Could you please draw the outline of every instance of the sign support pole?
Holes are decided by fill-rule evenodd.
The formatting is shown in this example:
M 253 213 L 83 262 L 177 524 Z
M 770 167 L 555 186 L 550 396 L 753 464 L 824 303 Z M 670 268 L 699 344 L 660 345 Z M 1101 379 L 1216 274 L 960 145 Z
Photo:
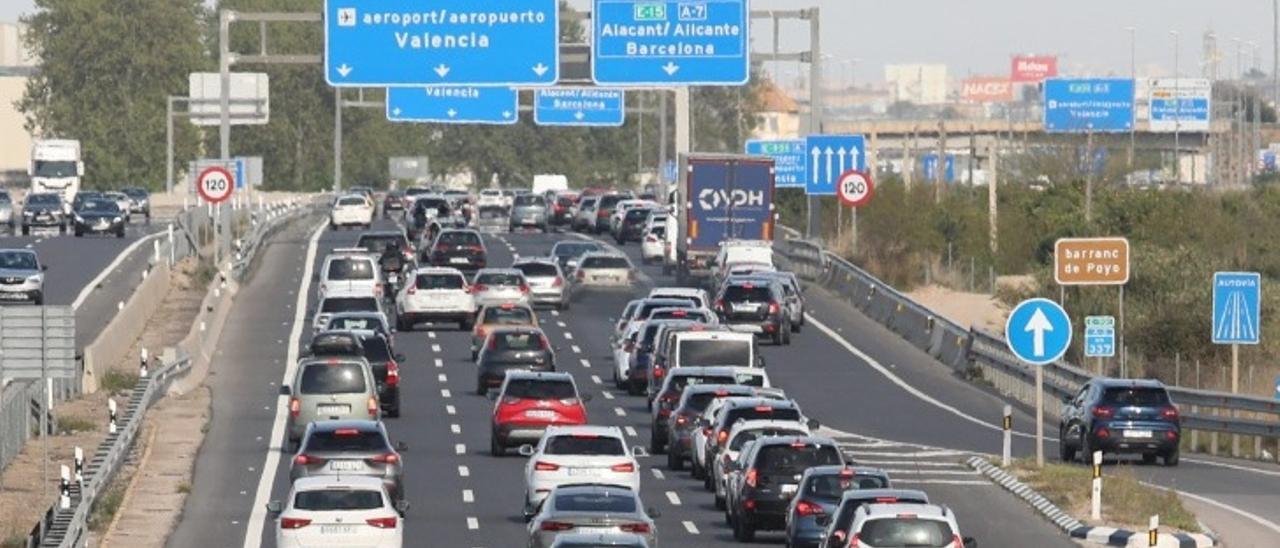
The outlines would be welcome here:
M 1231 346 L 1231 390 L 1233 394 L 1239 394 L 1239 344 L 1233 343 Z M 1237 458 L 1240 454 L 1240 438 L 1238 434 L 1232 434 L 1232 456 Z M 1233 410 L 1231 413 L 1233 418 L 1238 414 Z
M 810 75 L 809 81 L 810 93 L 810 134 L 819 134 L 823 133 L 822 122 L 823 111 L 822 96 L 822 85 L 820 42 L 820 10 L 816 6 L 804 11 L 810 22 L 810 49 L 809 53 Z M 821 213 L 822 199 L 818 196 L 809 196 L 807 200 L 808 204 L 809 216 L 806 236 L 810 239 L 821 237 Z
M 675 132 L 675 138 L 674 143 L 677 156 L 689 153 L 691 149 L 691 123 L 690 92 L 688 87 L 681 86 L 674 88 Z M 676 178 L 679 180 L 679 173 Z
M 1125 316 L 1124 307 L 1125 285 L 1119 285 L 1118 312 L 1117 349 L 1119 356 L 1120 368 L 1122 372 L 1122 377 L 1127 378 L 1127 354 L 1124 339 L 1124 328 Z
M 342 87 L 334 87 L 334 137 L 333 141 L 334 145 L 334 172 L 332 186 L 332 191 L 336 193 L 342 188 L 341 184 L 342 172 L 342 135 L 343 131 L 342 118 Z
M 1043 381 L 1044 379 L 1043 366 L 1039 366 L 1035 368 L 1036 373 L 1035 377 L 1036 393 L 1035 397 L 1036 417 L 1036 460 L 1038 468 L 1043 468 L 1045 462 L 1044 447 L 1044 421 L 1043 412 L 1044 408 L 1043 395 Z

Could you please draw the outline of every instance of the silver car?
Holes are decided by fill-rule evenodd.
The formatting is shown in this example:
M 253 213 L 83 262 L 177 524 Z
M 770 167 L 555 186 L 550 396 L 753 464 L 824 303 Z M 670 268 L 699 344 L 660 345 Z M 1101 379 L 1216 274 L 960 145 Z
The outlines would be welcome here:
M 393 446 L 382 422 L 370 420 L 347 420 L 335 421 L 323 420 L 312 422 L 307 428 L 298 450 L 290 464 L 290 480 L 295 481 L 304 477 L 353 475 L 379 478 L 394 501 L 403 498 L 403 461 L 399 451 L 406 449 L 403 443 Z
M 534 227 L 543 232 L 547 232 L 548 222 L 547 204 L 544 197 L 540 195 L 527 194 L 515 196 L 511 210 L 509 223 L 512 230 L 523 227 Z
M 7 227 L 10 234 L 14 234 L 16 229 L 16 221 L 14 213 L 14 206 L 11 195 L 6 191 L 0 191 L 0 224 L 4 225 Z
M 308 425 L 316 420 L 381 420 L 381 415 L 376 384 L 370 364 L 363 357 L 327 356 L 300 360 L 293 383 L 281 387 L 281 394 L 290 397 L 287 428 L 288 446 L 291 450 L 299 443 Z
M 537 305 L 550 305 L 559 310 L 568 310 L 570 305 L 568 295 L 565 289 L 565 281 L 560 268 L 555 260 L 548 258 L 522 258 L 515 261 L 511 268 L 519 270 L 523 273 L 530 288 L 532 304 Z
M 638 494 L 627 487 L 616 485 L 592 484 L 570 484 L 557 487 L 542 501 L 528 526 L 530 548 L 550 548 L 562 533 L 633 534 L 643 537 L 648 546 L 657 546 L 656 525 L 652 518 L 659 516 L 655 510 L 645 510 Z
M 629 288 L 632 282 L 632 272 L 634 268 L 629 261 L 626 256 L 610 252 L 589 252 L 582 256 L 574 274 L 574 283 L 581 287 L 606 287 Z
M 505 303 L 530 306 L 530 288 L 522 272 L 513 268 L 487 268 L 479 270 L 476 274 L 471 288 L 475 304 L 477 309 L 487 306 L 499 306 Z
M 47 269 L 47 265 L 43 265 L 34 251 L 26 249 L 0 249 L 0 302 L 29 302 L 35 305 L 43 305 L 43 293 L 44 273 Z

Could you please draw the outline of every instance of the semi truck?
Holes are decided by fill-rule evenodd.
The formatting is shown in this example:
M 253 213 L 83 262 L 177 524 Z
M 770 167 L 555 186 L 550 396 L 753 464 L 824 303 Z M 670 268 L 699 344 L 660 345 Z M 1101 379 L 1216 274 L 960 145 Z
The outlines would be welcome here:
M 81 156 L 81 146 L 79 140 L 57 139 L 44 139 L 33 142 L 31 162 L 29 168 L 29 174 L 31 178 L 31 193 L 56 193 L 61 195 L 67 209 L 81 187 L 81 180 L 84 170 L 84 165 Z
M 682 284 L 704 281 L 712 275 L 712 264 L 725 240 L 773 240 L 774 226 L 775 165 L 773 158 L 750 156 L 715 154 L 684 154 L 679 157 L 679 176 L 673 208 L 676 221 L 674 268 L 678 281 Z

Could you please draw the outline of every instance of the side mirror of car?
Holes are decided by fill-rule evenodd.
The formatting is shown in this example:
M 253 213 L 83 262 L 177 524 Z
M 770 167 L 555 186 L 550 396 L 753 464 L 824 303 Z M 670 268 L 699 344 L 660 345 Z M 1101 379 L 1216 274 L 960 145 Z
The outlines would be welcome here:
M 402 516 L 407 512 L 410 507 L 409 501 L 401 499 L 395 503 L 395 508 L 398 513 Z
M 647 515 L 651 518 L 657 519 L 661 517 L 661 512 L 655 507 L 650 507 L 646 509 Z
M 762 355 L 757 355 L 756 357 L 756 361 L 757 367 L 763 368 L 768 364 Z
M 534 447 L 529 444 L 524 444 L 518 447 L 517 453 L 522 456 L 529 457 L 533 455 L 535 451 Z
M 638 446 L 633 446 L 631 452 L 634 457 L 645 457 L 650 456 L 646 448 L 642 446 L 636 445 Z
M 403 441 L 399 441 L 394 444 L 394 446 L 397 452 L 405 452 L 409 451 L 409 447 L 407 443 Z
M 283 512 L 283 503 L 277 500 L 275 501 L 271 501 L 266 504 L 266 509 L 269 514 L 273 515 L 277 515 Z
M 978 545 L 976 539 L 973 537 L 964 537 L 962 541 L 964 548 L 977 548 Z
M 594 395 L 590 394 L 581 394 L 579 397 L 580 400 L 585 403 L 592 401 Z
M 284 396 L 291 396 L 292 394 L 291 387 L 286 384 L 280 386 L 279 395 Z

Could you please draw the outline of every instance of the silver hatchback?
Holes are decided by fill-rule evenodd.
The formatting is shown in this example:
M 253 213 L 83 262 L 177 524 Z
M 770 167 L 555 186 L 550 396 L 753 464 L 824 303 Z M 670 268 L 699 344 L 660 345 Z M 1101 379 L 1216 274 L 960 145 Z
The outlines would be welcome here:
M 510 229 L 515 229 L 521 227 L 534 227 L 546 233 L 548 222 L 546 199 L 542 196 L 529 194 L 514 196 L 510 216 Z
M 565 281 L 558 263 L 554 259 L 546 258 L 522 258 L 516 260 L 512 267 L 522 272 L 530 288 L 532 304 L 537 305 L 550 305 L 560 310 L 567 310 L 569 306 L 569 299 L 565 287 Z
M 570 484 L 555 488 L 543 501 L 528 526 L 530 548 L 550 548 L 562 532 L 584 532 L 618 534 L 635 534 L 644 538 L 645 546 L 655 546 L 657 534 L 654 518 L 659 516 L 658 511 L 645 509 L 638 494 L 626 486 L 598 484 Z
M 487 306 L 499 306 L 505 303 L 526 306 L 530 306 L 530 288 L 521 270 L 511 269 L 487 268 L 479 270 L 476 274 L 471 288 L 475 303 L 477 309 Z
M 281 388 L 281 394 L 290 396 L 287 434 L 290 450 L 297 445 L 311 422 L 321 420 L 381 420 L 381 415 L 376 384 L 370 364 L 362 357 L 330 357 L 307 358 L 300 361 L 292 383 Z

